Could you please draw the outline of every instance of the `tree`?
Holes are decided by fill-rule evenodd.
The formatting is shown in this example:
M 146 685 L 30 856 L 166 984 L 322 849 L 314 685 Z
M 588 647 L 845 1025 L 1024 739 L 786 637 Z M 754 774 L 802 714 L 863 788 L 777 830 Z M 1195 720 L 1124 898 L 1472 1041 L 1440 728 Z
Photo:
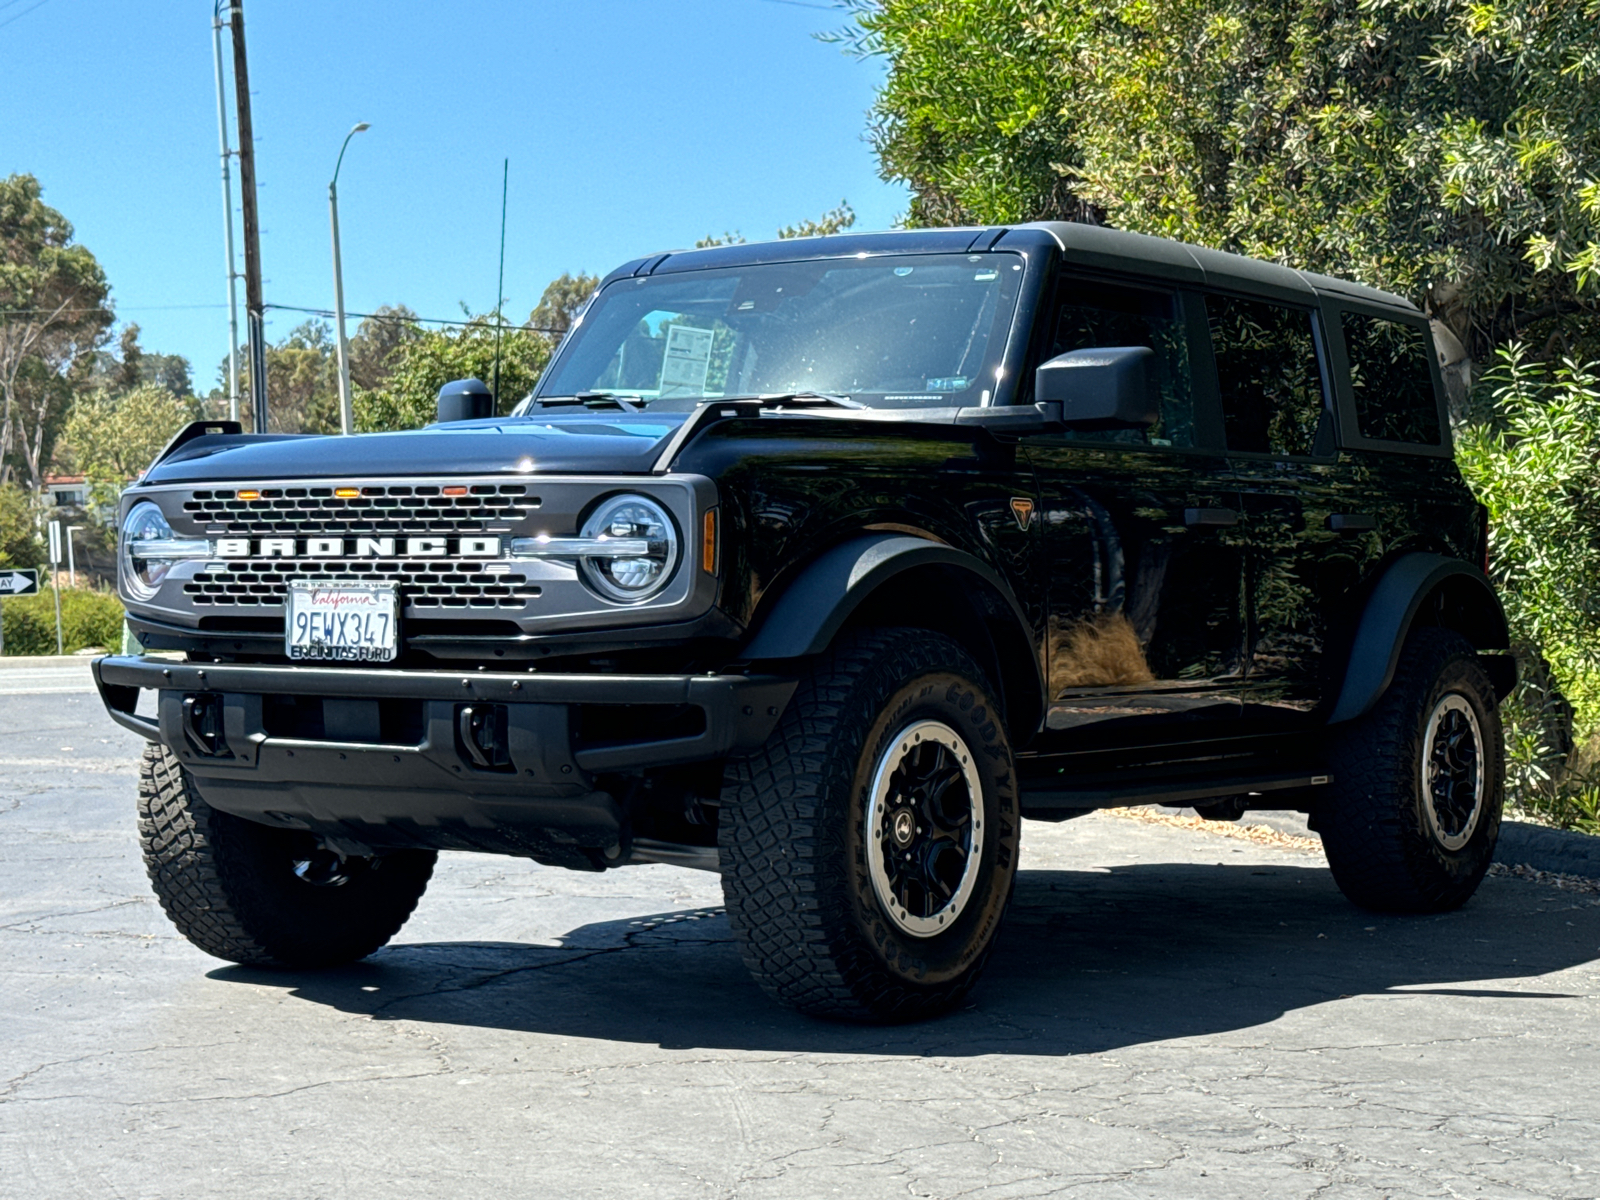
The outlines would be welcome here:
M 118 488 L 142 474 L 158 453 L 185 424 L 198 418 L 198 402 L 192 397 L 176 398 L 165 388 L 152 384 L 141 384 L 122 395 L 104 390 L 93 392 L 77 400 L 67 421 L 63 440 L 71 453 L 71 465 L 93 484 L 110 485 Z
M 331 325 L 319 318 L 312 318 L 295 327 L 282 341 L 266 346 L 267 384 L 272 432 L 333 433 L 340 429 L 336 352 Z M 248 372 L 241 369 L 239 379 L 240 411 L 247 430 L 252 429 Z M 247 362 L 248 348 L 240 347 L 240 364 Z M 226 379 L 226 359 L 219 367 L 219 377 Z
M 575 276 L 569 273 L 564 273 L 548 285 L 529 317 L 527 326 L 558 341 L 568 330 L 574 320 L 584 308 L 600 283 L 600 277 L 581 273 Z
M 0 181 L 0 486 L 21 469 L 35 488 L 42 486 L 42 471 L 70 396 L 67 375 L 85 366 L 114 318 L 108 302 L 109 287 L 101 267 L 87 248 L 73 244 L 73 226 L 57 211 L 43 203 L 40 185 L 32 175 L 17 174 Z
M 90 387 L 105 388 L 115 391 L 127 391 L 144 383 L 161 387 L 179 399 L 194 395 L 188 360 L 179 355 L 165 355 L 145 350 L 140 343 L 140 326 L 136 323 L 128 323 L 119 335 L 117 352 L 101 349 L 93 355 L 87 371 L 87 383 Z
M 912 187 L 911 224 L 992 223 L 1048 218 L 1101 222 L 1349 276 L 1410 295 L 1445 322 L 1481 363 L 1497 346 L 1520 336 L 1544 355 L 1600 353 L 1600 107 L 1592 101 L 1600 73 L 1595 0 L 1236 0 L 848 0 L 855 22 L 837 36 L 858 53 L 884 55 L 889 75 L 876 104 L 872 135 L 883 173 Z
M 803 220 L 794 225 L 782 227 L 776 232 L 779 240 L 836 234 L 853 226 L 856 219 L 855 213 L 847 200 L 842 200 L 839 206 L 825 213 L 816 220 Z M 700 249 L 726 245 L 745 244 L 746 239 L 736 231 L 725 233 L 721 236 L 709 235 L 695 242 L 695 248 Z
M 423 335 L 416 312 L 404 305 L 381 305 L 372 316 L 364 318 L 349 343 L 350 365 L 352 385 L 372 390 L 383 386 L 398 363 L 404 347 Z
M 398 348 L 396 364 L 382 387 L 371 390 L 356 388 L 353 397 L 357 430 L 361 432 L 416 428 L 436 420 L 436 394 L 444 383 L 463 378 L 493 379 L 496 356 L 496 319 L 493 313 L 471 317 L 462 327 L 424 331 Z M 553 344 L 550 336 L 521 326 L 499 330 L 500 406 L 502 413 L 532 390 L 550 356 Z
M 43 562 L 46 556 L 44 547 L 38 535 L 33 503 L 30 495 L 14 483 L 0 484 L 0 567 L 32 568 Z
M 818 220 L 803 220 L 795 225 L 779 228 L 777 235 L 779 239 L 789 239 L 820 236 L 827 236 L 839 233 L 853 226 L 856 218 L 853 209 L 848 202 L 842 200 L 838 207 L 825 213 Z

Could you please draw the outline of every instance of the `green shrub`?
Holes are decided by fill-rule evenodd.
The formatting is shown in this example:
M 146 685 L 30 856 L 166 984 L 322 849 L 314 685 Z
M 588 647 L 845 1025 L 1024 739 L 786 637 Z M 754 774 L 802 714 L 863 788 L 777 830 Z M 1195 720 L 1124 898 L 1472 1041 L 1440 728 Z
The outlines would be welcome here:
M 1510 799 L 1523 813 L 1566 826 L 1593 827 L 1600 786 L 1600 503 L 1593 483 L 1600 456 L 1600 364 L 1581 365 L 1569 361 L 1553 368 L 1528 358 L 1523 346 L 1511 344 L 1480 382 L 1477 418 L 1456 432 L 1457 459 L 1464 476 L 1490 514 L 1490 573 L 1505 607 L 1520 676 L 1519 687 L 1503 705 Z
M 66 654 L 98 646 L 115 652 L 121 645 L 124 611 L 116 595 L 108 591 L 62 588 L 61 596 L 63 649 Z M 0 600 L 0 617 L 3 621 L 5 655 L 52 655 L 56 653 L 55 610 L 52 593 L 47 588 L 36 595 Z

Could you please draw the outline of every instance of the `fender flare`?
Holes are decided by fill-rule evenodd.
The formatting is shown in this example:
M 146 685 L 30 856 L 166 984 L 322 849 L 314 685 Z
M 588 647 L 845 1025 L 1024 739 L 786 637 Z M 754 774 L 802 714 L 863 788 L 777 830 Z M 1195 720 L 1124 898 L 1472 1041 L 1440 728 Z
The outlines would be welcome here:
M 1481 651 L 1506 651 L 1510 647 L 1509 631 L 1501 604 L 1486 576 L 1467 562 L 1432 553 L 1413 552 L 1401 556 L 1385 570 L 1370 594 L 1355 630 L 1341 690 L 1328 723 L 1332 724 L 1357 719 L 1371 710 L 1392 682 L 1406 638 L 1418 614 L 1429 599 L 1448 587 L 1476 613 L 1475 628 L 1459 630 Z M 1502 698 L 1515 684 L 1515 665 L 1507 655 L 1496 655 L 1486 661 L 1497 692 Z
M 1028 698 L 1041 718 L 1045 710 L 1045 686 L 1036 655 L 1032 653 L 1030 625 L 1011 588 L 999 574 L 975 556 L 939 542 L 904 534 L 880 533 L 855 537 L 823 552 L 790 581 L 761 620 L 753 637 L 739 652 L 740 660 L 751 661 L 799 658 L 823 652 L 852 615 L 881 585 L 909 570 L 931 566 L 946 567 L 969 573 L 1005 601 L 1019 634 L 1030 647 L 1029 658 L 1038 692 L 1037 698 Z

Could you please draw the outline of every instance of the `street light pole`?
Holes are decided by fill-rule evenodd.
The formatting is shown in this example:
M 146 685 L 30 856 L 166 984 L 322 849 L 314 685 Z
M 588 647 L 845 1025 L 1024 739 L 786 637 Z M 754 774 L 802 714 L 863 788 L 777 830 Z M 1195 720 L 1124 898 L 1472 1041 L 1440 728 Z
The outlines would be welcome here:
M 218 0 L 214 10 L 213 28 L 214 60 L 221 159 L 221 177 L 224 203 L 229 323 L 228 386 L 230 420 L 239 420 L 238 360 L 237 277 L 233 230 L 231 174 L 230 169 L 232 154 L 228 144 L 221 43 L 222 19 L 222 0 Z
M 346 336 L 337 198 L 337 180 L 345 151 L 353 135 L 371 128 L 367 122 L 360 122 L 355 125 L 346 136 L 340 150 L 334 174 L 329 186 L 329 194 L 338 360 L 339 364 L 339 392 L 342 435 L 353 434 L 353 407 L 351 395 L 348 340 Z
M 65 527 L 67 557 L 69 569 L 69 586 L 76 588 L 73 533 L 80 530 L 84 527 L 69 525 Z

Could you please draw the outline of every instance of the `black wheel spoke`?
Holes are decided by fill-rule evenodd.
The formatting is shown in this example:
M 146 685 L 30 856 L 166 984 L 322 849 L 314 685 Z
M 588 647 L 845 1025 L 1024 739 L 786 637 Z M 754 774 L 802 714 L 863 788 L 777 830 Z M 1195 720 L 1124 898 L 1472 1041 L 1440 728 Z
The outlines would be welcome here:
M 884 898 L 897 906 L 896 920 L 934 921 L 935 929 L 920 928 L 914 931 L 925 937 L 960 911 L 970 876 L 973 851 L 982 842 L 974 819 L 975 803 L 964 746 L 960 755 L 941 739 L 955 737 L 946 727 L 914 726 L 893 743 L 886 757 L 887 780 L 877 787 L 871 836 Z

